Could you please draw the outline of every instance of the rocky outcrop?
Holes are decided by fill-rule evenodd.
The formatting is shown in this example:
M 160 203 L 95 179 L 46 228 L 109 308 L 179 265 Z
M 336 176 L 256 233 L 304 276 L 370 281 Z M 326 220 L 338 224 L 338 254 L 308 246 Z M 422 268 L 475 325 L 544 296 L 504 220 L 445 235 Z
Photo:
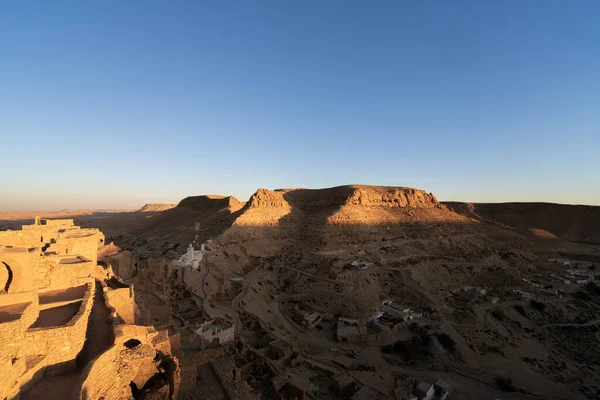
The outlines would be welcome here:
M 282 218 L 290 213 L 291 207 L 289 203 L 285 200 L 283 192 L 277 191 L 272 191 L 265 189 L 259 189 L 256 193 L 252 195 L 246 206 L 241 213 L 236 219 L 233 226 L 262 226 L 277 225 Z
M 248 203 L 248 209 L 259 208 L 270 208 L 285 207 L 289 207 L 289 205 L 283 196 L 284 192 L 280 191 L 273 191 L 266 189 L 258 189 L 251 197 Z
M 245 208 L 242 209 L 234 224 L 238 226 L 272 226 L 287 221 L 288 225 L 299 223 L 308 226 L 317 226 L 327 223 L 395 223 L 410 217 L 433 220 L 464 220 L 464 218 L 449 210 L 438 201 L 433 194 L 414 188 L 358 185 L 343 186 L 321 189 L 279 189 L 275 190 L 259 189 L 250 199 Z
M 175 207 L 177 205 L 175 204 L 145 204 L 144 206 L 139 209 L 135 210 L 137 212 L 158 212 L 167 210 Z
M 322 189 L 280 189 L 273 192 L 262 189 L 253 197 L 257 196 L 260 191 L 260 196 L 271 201 L 264 201 L 262 205 L 268 205 L 272 204 L 279 206 L 279 201 L 287 201 L 293 207 L 305 210 L 312 210 L 347 206 L 370 207 L 396 207 L 429 208 L 439 207 L 441 205 L 433 195 L 417 189 L 402 187 L 372 186 L 362 185 L 349 185 Z M 274 201 L 276 197 L 278 201 Z
M 200 196 L 193 196 L 187 197 L 180 201 L 176 208 L 184 208 L 196 210 L 208 211 L 212 210 L 216 211 L 224 209 L 238 210 L 246 204 L 238 200 L 232 196 L 206 195 L 202 195 Z
M 344 205 L 350 205 L 370 207 L 374 206 L 395 207 L 428 208 L 438 207 L 440 204 L 433 194 L 417 189 L 402 187 L 359 186 L 353 186 L 353 192 Z

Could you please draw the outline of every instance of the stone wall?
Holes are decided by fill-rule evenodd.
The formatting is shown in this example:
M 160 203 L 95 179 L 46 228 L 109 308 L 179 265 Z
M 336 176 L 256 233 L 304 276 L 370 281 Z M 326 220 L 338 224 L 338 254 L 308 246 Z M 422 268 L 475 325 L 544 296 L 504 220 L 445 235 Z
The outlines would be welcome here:
M 196 370 L 197 366 L 207 364 L 213 359 L 220 357 L 226 354 L 226 349 L 221 347 L 219 348 L 213 348 L 186 354 L 185 357 L 182 353 L 181 366 L 181 384 L 179 390 L 180 394 L 184 396 L 194 396 L 196 392 Z
M 27 248 L 44 248 L 44 251 L 52 251 L 59 255 L 72 254 L 80 254 L 90 260 L 95 264 L 97 260 L 97 250 L 99 246 L 104 244 L 104 235 L 98 229 L 86 228 L 82 228 L 73 225 L 73 220 L 61 220 L 62 222 L 56 224 L 52 223 L 44 225 L 23 225 L 22 230 L 16 231 L 8 231 L 0 232 L 0 245 Z
M 38 247 L 42 247 L 45 239 L 42 233 L 34 231 L 0 231 L 0 244 L 6 246 L 18 247 L 23 248 Z
M 2 287 L 0 287 L 0 298 L 6 294 L 25 292 L 34 292 L 38 289 L 36 285 L 37 271 L 40 258 L 40 254 L 39 250 L 27 248 L 13 248 L 0 246 L 0 268 L 6 271 L 5 279 L 2 283 Z
M 69 234 L 69 235 L 59 239 L 59 243 L 64 242 L 71 246 L 70 247 L 69 254 L 78 254 L 82 255 L 89 260 L 95 265 L 97 264 L 97 253 L 99 245 L 103 244 L 104 240 L 104 236 L 101 232 L 94 230 L 96 232 L 90 232 L 87 229 L 85 233 Z
M 80 286 L 83 282 L 87 282 L 93 274 L 94 263 L 90 261 L 85 261 L 74 263 L 64 263 L 64 258 L 54 257 L 44 257 L 39 264 L 37 276 L 38 276 L 37 283 L 38 290 L 53 290 Z
M 104 244 L 104 236 L 98 229 L 82 229 L 73 225 L 73 220 L 42 220 L 36 218 L 36 224 L 23 226 L 23 231 L 0 231 L 0 336 L 0 399 L 18 397 L 20 392 L 46 375 L 74 371 L 76 364 L 76 358 L 85 345 L 88 324 L 94 300 L 94 269 L 97 263 L 98 246 Z M 82 298 L 74 301 L 61 299 L 62 291 L 57 293 L 58 299 L 55 303 L 46 301 L 40 316 L 39 292 L 78 287 L 87 283 L 87 289 Z M 126 290 L 114 292 L 112 301 L 119 307 L 123 322 L 133 321 L 135 310 L 132 291 Z M 80 302 L 79 309 L 75 304 L 66 309 L 55 309 L 76 302 Z M 76 310 L 68 322 L 58 326 L 49 326 L 66 320 Z M 35 322 L 38 327 L 30 328 Z M 110 295 L 105 295 L 107 302 Z
M 167 279 L 171 274 L 171 260 L 161 259 L 148 259 L 148 263 L 147 268 L 143 271 L 149 279 L 154 281 L 163 280 Z
M 90 280 L 87 291 L 84 296 L 79 310 L 66 325 L 55 327 L 35 328 L 27 330 L 24 335 L 23 342 L 23 348 L 26 356 L 32 356 L 45 355 L 48 367 L 47 372 L 49 374 L 74 370 L 76 357 L 82 349 L 85 342 L 89 316 L 92 310 L 95 287 L 94 282 Z
M 125 280 L 132 278 L 137 274 L 137 259 L 131 252 L 122 250 L 112 243 L 99 250 L 99 256 L 98 260 L 106 263 L 111 266 L 115 274 Z
M 3 346 L 0 346 L 0 398 L 6 398 L 19 377 L 26 371 L 26 358 L 22 348 L 23 336 L 23 329 L 20 319 L 15 321 L 7 322 L 0 325 L 0 340 Z
M 134 290 L 133 285 L 128 288 L 113 289 L 109 288 L 105 293 L 110 306 L 115 309 L 117 316 L 121 319 L 122 323 L 129 324 L 136 324 L 136 305 L 134 299 Z
M 12 275 L 12 282 L 0 282 L 4 285 L 9 284 L 8 293 L 46 289 L 46 290 L 64 288 L 80 285 L 82 280 L 92 275 L 93 268 L 97 263 L 97 256 L 98 246 L 104 242 L 104 236 L 98 229 L 82 229 L 73 225 L 73 220 L 46 221 L 44 226 L 37 219 L 35 225 L 23 225 L 23 230 L 0 232 L 0 268 L 8 268 L 8 273 Z M 3 286 L 1 290 L 7 291 Z
M 0 389 L 0 398 L 12 398 L 18 395 L 22 387 L 32 383 L 31 379 L 41 379 L 46 372 L 50 374 L 75 369 L 75 359 L 83 347 L 85 340 L 88 320 L 93 302 L 93 296 L 94 284 L 88 286 L 78 313 L 65 325 L 57 327 L 28 329 L 39 316 L 39 303 L 37 294 L 21 313 L 18 319 L 0 324 Z M 14 296 L 30 295 L 28 293 L 20 293 Z

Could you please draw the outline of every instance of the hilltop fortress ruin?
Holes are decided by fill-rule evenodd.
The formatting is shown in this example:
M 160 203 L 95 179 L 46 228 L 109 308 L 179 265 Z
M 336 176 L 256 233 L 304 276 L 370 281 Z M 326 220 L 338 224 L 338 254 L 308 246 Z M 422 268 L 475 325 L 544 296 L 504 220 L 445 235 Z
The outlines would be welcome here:
M 124 284 L 109 285 L 103 280 L 113 274 L 107 266 L 98 264 L 98 248 L 104 245 L 105 238 L 101 230 L 80 228 L 70 219 L 50 220 L 37 217 L 33 225 L 23 225 L 22 230 L 0 232 L 0 366 L 0 398 L 18 398 L 23 392 L 37 384 L 42 384 L 45 376 L 67 376 L 73 384 L 65 398 L 131 398 L 131 381 L 136 384 L 137 389 L 142 390 L 146 382 L 157 376 L 167 381 L 166 398 L 175 397 L 177 390 L 177 360 L 171 357 L 171 348 L 166 332 L 158 332 L 152 327 L 135 325 L 135 306 L 132 287 Z

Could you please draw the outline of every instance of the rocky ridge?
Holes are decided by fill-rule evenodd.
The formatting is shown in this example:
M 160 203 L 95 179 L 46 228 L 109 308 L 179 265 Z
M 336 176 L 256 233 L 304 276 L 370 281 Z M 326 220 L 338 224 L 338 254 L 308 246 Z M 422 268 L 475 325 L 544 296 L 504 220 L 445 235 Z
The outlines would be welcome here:
M 477 203 L 443 202 L 454 211 L 462 215 L 485 222 L 498 223 L 515 229 L 541 229 L 549 232 L 565 240 L 593 244 L 600 244 L 600 235 L 597 228 L 600 224 L 600 206 L 570 205 L 547 203 Z
M 240 201 L 232 196 L 206 195 L 201 195 L 199 196 L 194 196 L 186 197 L 177 204 L 177 208 L 183 208 L 206 211 L 213 210 L 229 209 L 235 211 L 243 207 L 245 203 Z
M 148 203 L 150 204 L 146 204 L 142 207 L 134 211 L 139 212 L 158 212 L 167 210 L 172 208 L 176 206 L 176 204 L 166 204 L 152 203 Z

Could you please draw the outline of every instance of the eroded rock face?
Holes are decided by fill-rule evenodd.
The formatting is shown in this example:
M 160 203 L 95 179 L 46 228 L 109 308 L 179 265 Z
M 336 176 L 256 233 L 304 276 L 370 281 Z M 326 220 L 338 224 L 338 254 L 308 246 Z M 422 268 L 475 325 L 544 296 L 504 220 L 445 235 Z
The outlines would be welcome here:
M 445 202 L 443 203 L 458 213 L 481 221 L 498 223 L 523 230 L 531 228 L 542 229 L 565 240 L 576 242 L 582 242 L 590 244 L 600 244 L 600 232 L 598 228 L 600 224 L 600 206 L 572 205 L 545 203 L 477 203 Z
M 292 208 L 284 198 L 282 192 L 272 191 L 265 189 L 259 189 L 250 199 L 245 208 L 241 209 L 241 214 L 238 216 L 233 224 L 235 226 L 270 226 L 277 225 L 282 218 L 289 214 Z
M 421 190 L 409 188 L 383 187 L 357 187 L 346 201 L 346 205 L 367 206 L 405 207 L 418 208 L 431 208 L 438 207 L 440 204 L 433 194 Z
M 429 208 L 441 207 L 434 195 L 421 190 L 403 187 L 391 187 L 356 185 L 349 185 L 324 189 L 280 189 L 273 191 L 265 189 L 259 189 L 250 199 L 248 208 L 263 208 L 292 207 L 307 210 L 321 209 L 330 207 L 357 206 L 371 207 L 375 206 L 396 207 Z
M 249 209 L 256 208 L 270 208 L 285 207 L 289 207 L 288 202 L 284 199 L 283 192 L 277 191 L 273 191 L 266 189 L 258 189 L 256 193 L 252 195 L 249 201 L 248 207 Z

